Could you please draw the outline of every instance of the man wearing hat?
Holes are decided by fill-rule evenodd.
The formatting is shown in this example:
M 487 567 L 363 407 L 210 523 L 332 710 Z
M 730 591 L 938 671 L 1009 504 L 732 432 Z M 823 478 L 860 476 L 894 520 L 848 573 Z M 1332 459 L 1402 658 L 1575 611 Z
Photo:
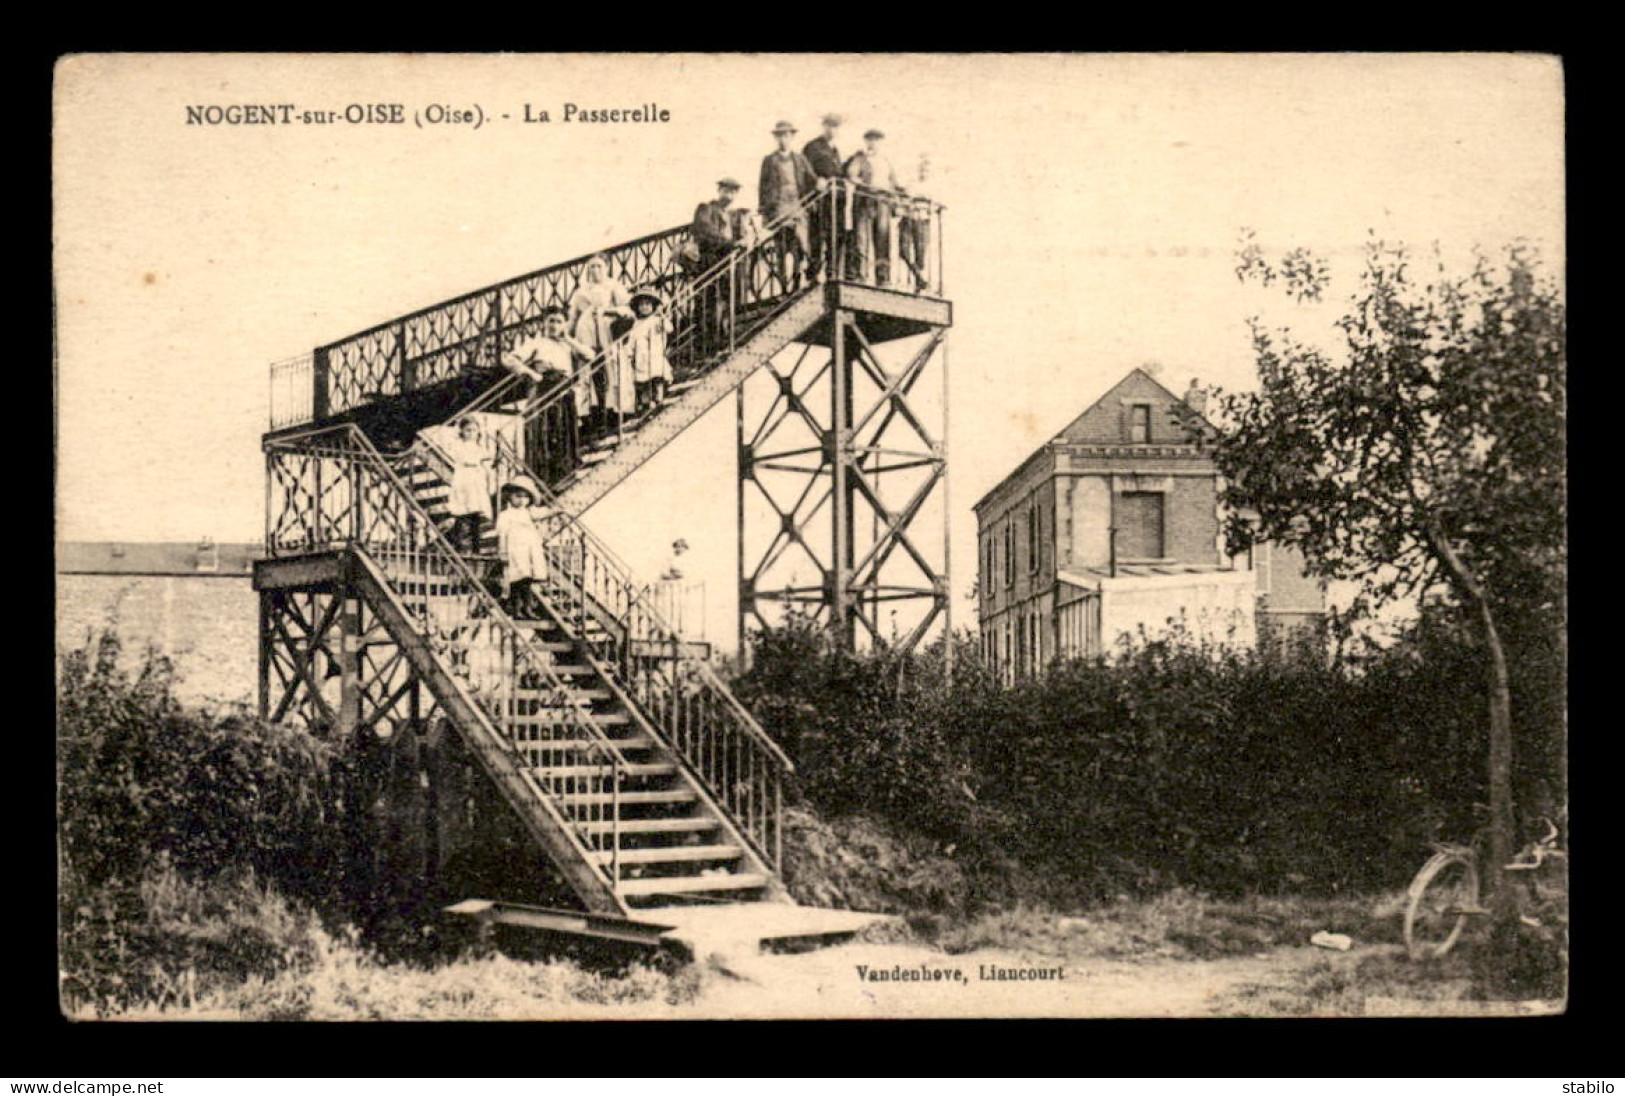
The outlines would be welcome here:
M 880 129 L 870 129 L 864 134 L 865 148 L 846 162 L 846 178 L 866 188 L 855 204 L 857 245 L 855 257 L 849 256 L 848 267 L 849 275 L 881 285 L 889 284 L 890 264 L 892 203 L 876 191 L 889 191 L 904 195 L 907 191 L 898 181 L 891 161 L 881 153 L 880 146 L 886 135 Z
M 780 280 L 787 292 L 799 283 L 801 271 L 809 256 L 808 224 L 804 211 L 799 210 L 800 202 L 812 194 L 817 187 L 817 178 L 806 158 L 790 148 L 796 129 L 790 122 L 780 121 L 772 131 L 779 148 L 763 159 L 759 181 L 759 209 L 763 222 L 770 225 L 785 217 L 776 234 Z
M 718 197 L 710 202 L 702 202 L 697 206 L 691 228 L 691 240 L 695 245 L 698 258 L 691 272 L 694 276 L 702 275 L 727 256 L 736 244 L 727 210 L 741 187 L 738 181 L 728 176 L 718 180 Z M 699 325 L 699 352 L 701 357 L 708 357 L 720 347 L 720 337 L 729 295 L 730 273 L 714 280 L 696 302 L 696 321 Z
M 807 143 L 803 150 L 803 154 L 819 181 L 818 185 L 823 188 L 844 177 L 843 162 L 835 143 L 837 131 L 843 120 L 839 114 L 829 113 L 822 118 L 822 135 Z M 827 265 L 833 270 L 834 260 L 827 260 L 825 253 L 831 246 L 833 199 L 825 199 L 814 204 L 810 221 L 811 249 L 812 253 L 811 276 L 816 277 Z

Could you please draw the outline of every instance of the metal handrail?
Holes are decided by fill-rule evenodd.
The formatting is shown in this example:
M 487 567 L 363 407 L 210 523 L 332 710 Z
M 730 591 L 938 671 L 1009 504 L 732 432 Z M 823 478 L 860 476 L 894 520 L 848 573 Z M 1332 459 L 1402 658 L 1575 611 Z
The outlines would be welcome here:
M 629 609 L 645 599 L 654 587 L 637 581 L 630 568 L 613 549 L 575 516 L 556 507 L 556 492 L 524 468 L 505 439 L 498 436 L 496 449 L 498 465 L 507 467 L 509 476 L 522 476 L 539 490 L 541 500 L 553 509 L 558 520 L 552 534 L 554 539 L 567 530 L 574 535 L 579 543 L 591 548 L 597 562 L 613 575 Z M 721 693 L 734 711 L 747 723 L 746 729 L 776 756 L 789 771 L 794 771 L 793 763 L 773 739 L 767 735 L 704 659 L 683 659 L 693 662 L 709 685 Z M 684 642 L 682 634 L 650 606 L 644 610 L 650 622 L 661 634 L 657 642 Z M 432 454 L 438 461 L 449 466 L 449 460 L 441 447 L 430 439 L 420 436 L 414 446 Z M 414 454 L 410 448 L 401 457 L 408 458 Z
M 475 290 L 394 318 L 313 349 L 310 398 L 288 414 L 273 407 L 273 429 L 325 418 L 387 397 L 415 391 L 477 367 L 495 367 L 505 341 L 512 333 L 534 323 L 538 312 L 570 291 L 581 270 L 596 254 L 606 257 L 611 271 L 663 284 L 676 277 L 675 256 L 688 227 L 684 224 Z
M 520 782 L 533 793 L 584 860 L 598 870 L 600 875 L 613 884 L 619 880 L 621 847 L 619 789 L 625 778 L 622 756 L 598 742 L 587 740 L 587 756 L 583 759 L 608 769 L 607 780 L 601 773 L 582 778 L 573 776 L 560 780 L 550 778 L 546 787 L 531 770 L 533 766 L 522 750 L 502 736 L 494 725 L 490 729 L 498 745 L 515 761 Z M 400 614 L 410 619 L 423 620 L 401 601 L 401 596 L 390 584 L 388 570 L 363 547 L 357 546 L 356 551 L 372 574 L 382 582 L 383 594 Z M 611 795 L 611 810 L 563 810 L 551 800 L 556 796 L 565 795 L 581 787 L 588 789 L 589 794 Z M 611 824 L 606 841 L 583 841 L 591 835 L 584 829 L 578 833 L 571 822 L 585 826 L 606 820 Z M 482 708 L 480 691 L 471 689 L 472 682 L 457 687 L 476 709 Z M 595 864 L 590 852 L 610 851 L 608 871 Z M 504 719 L 486 711 L 487 720 Z

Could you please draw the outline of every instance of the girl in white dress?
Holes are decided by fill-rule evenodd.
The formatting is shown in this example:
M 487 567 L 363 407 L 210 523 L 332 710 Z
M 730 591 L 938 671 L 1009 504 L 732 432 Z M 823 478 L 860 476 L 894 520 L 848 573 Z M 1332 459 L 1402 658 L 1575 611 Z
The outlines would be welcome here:
M 459 423 L 457 436 L 442 445 L 451 463 L 448 504 L 448 511 L 453 518 L 453 544 L 463 551 L 473 553 L 479 550 L 483 524 L 491 516 L 491 499 L 490 480 L 493 464 L 491 449 L 481 436 L 477 421 L 465 417 Z
M 665 302 L 656 290 L 644 288 L 633 292 L 631 299 L 637 318 L 626 339 L 626 353 L 637 388 L 638 408 L 658 408 L 664 401 L 666 388 L 672 379 L 672 371 L 667 354 L 667 344 L 670 328 L 667 317 L 655 311 Z
M 537 493 L 533 486 L 521 480 L 514 480 L 503 486 L 503 509 L 496 519 L 496 530 L 504 563 L 503 578 L 504 596 L 511 615 L 528 619 L 539 617 L 542 611 L 535 586 L 547 577 L 545 529 L 554 512 L 551 508 L 536 505 Z

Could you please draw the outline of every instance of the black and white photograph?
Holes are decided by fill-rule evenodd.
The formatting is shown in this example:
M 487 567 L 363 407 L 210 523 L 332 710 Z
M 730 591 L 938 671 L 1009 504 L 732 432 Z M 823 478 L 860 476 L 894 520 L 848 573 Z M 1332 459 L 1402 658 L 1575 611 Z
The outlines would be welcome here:
M 1565 98 L 1563 60 L 1540 54 L 419 54 L 82 53 L 57 60 L 52 113 L 58 1008 L 70 1021 L 606 1020 L 1543 1016 L 1564 1013 L 1569 993 Z

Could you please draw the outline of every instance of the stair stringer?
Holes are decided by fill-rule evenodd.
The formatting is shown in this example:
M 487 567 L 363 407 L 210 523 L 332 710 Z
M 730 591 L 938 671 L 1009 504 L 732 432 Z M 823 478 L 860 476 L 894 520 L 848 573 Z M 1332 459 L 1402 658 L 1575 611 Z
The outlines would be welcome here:
M 808 286 L 722 363 L 708 372 L 675 402 L 671 404 L 611 451 L 609 455 L 557 490 L 556 505 L 569 514 L 579 516 L 666 445 L 822 317 L 826 306 L 824 285 Z
M 490 720 L 415 627 L 371 559 L 363 551 L 353 550 L 349 553 L 354 584 L 417 673 L 428 686 L 479 765 L 586 908 L 591 912 L 628 916 L 633 911 L 588 861 L 586 854 L 571 840 L 566 824 L 531 779 Z

